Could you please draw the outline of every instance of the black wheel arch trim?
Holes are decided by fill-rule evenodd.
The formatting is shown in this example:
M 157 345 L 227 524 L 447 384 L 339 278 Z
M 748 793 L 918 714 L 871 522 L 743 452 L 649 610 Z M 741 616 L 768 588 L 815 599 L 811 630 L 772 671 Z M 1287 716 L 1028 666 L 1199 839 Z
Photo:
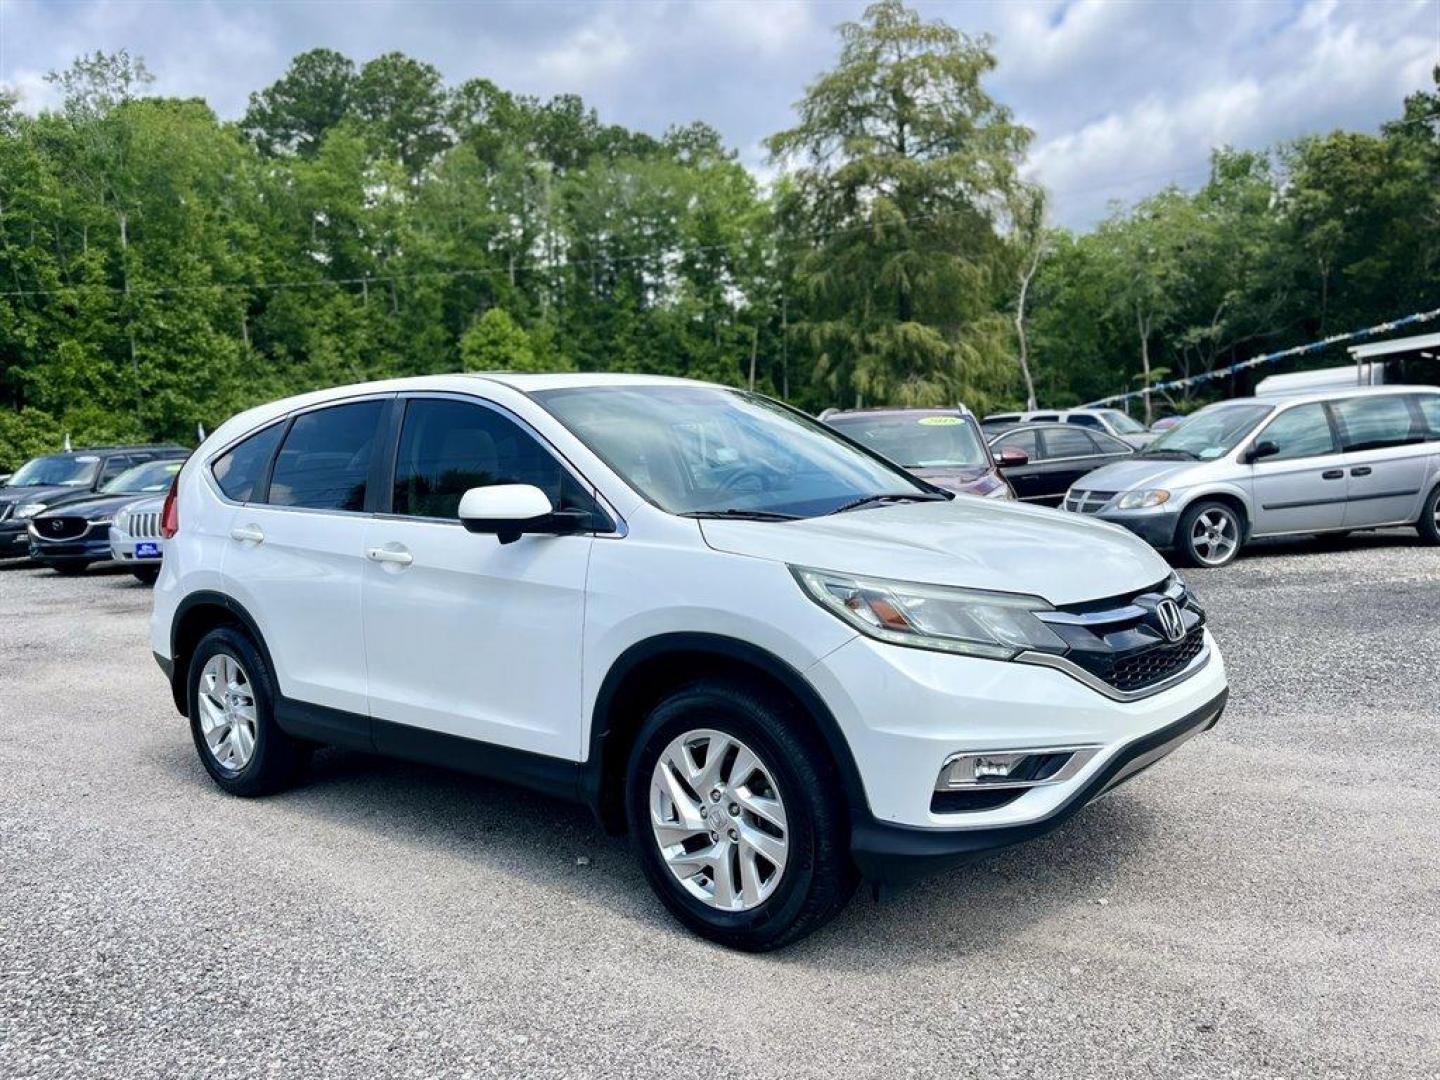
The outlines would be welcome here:
M 671 655 L 706 654 L 752 667 L 775 680 L 794 697 L 811 717 L 837 768 L 849 808 L 868 814 L 868 802 L 861 777 L 848 742 L 827 703 L 797 668 L 758 645 L 725 635 L 700 632 L 673 632 L 654 636 L 631 645 L 612 663 L 601 684 L 592 709 L 588 751 L 580 776 L 580 798 L 597 813 L 608 829 L 623 828 L 623 822 L 613 821 L 607 809 L 606 782 L 616 763 L 607 761 L 608 740 L 622 718 L 616 714 L 617 698 L 628 677 L 643 664 Z
M 270 672 L 276 681 L 278 690 L 279 675 L 257 622 L 244 606 L 226 594 L 211 590 L 199 590 L 184 597 L 178 604 L 172 617 L 169 637 L 170 645 L 169 665 L 161 664 L 170 680 L 176 706 L 182 715 L 188 715 L 187 704 L 188 693 L 185 685 L 189 669 L 189 658 L 180 656 L 179 631 L 190 613 L 200 607 L 214 607 L 223 609 L 247 631 L 260 651 Z

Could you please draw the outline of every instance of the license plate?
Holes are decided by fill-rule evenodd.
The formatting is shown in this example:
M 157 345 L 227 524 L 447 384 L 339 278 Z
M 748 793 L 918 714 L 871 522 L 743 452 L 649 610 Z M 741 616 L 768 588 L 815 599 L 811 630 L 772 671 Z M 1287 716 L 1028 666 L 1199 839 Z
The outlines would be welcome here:
M 135 558 L 156 558 L 160 557 L 161 553 L 159 544 L 151 542 L 141 542 L 136 544 L 135 553 Z

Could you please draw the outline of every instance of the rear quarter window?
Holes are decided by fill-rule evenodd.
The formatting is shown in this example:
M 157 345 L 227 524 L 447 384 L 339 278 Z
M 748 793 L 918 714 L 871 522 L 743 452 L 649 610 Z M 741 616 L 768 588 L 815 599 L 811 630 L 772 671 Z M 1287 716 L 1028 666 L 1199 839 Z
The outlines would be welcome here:
M 227 498 L 237 502 L 246 502 L 255 497 L 257 485 L 261 481 L 283 433 L 284 423 L 277 423 L 247 438 L 216 459 L 212 467 L 212 474 Z

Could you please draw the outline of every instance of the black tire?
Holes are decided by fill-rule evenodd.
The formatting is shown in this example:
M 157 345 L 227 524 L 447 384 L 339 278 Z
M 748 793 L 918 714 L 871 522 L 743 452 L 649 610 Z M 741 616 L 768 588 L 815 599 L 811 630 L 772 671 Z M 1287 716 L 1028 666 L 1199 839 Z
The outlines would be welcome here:
M 1240 513 L 1229 504 L 1216 500 L 1203 499 L 1188 507 L 1181 516 L 1176 532 L 1174 548 L 1178 560 L 1183 565 L 1193 567 L 1216 568 L 1230 564 L 1239 553 L 1245 540 L 1245 522 Z M 1216 558 L 1197 548 L 1195 537 L 1197 523 L 1202 517 L 1209 515 L 1213 521 L 1216 515 L 1225 521 L 1228 534 L 1234 537 L 1234 545 L 1224 557 Z
M 1431 492 L 1425 501 L 1422 513 L 1417 523 L 1417 528 L 1422 543 L 1429 545 L 1440 545 L 1440 484 Z
M 155 567 L 133 568 L 131 573 L 137 580 L 143 584 L 153 586 L 158 579 L 159 573 L 159 569 Z
M 272 794 L 291 786 L 305 762 L 310 747 L 281 731 L 275 719 L 274 704 L 277 697 L 274 678 L 261 652 L 244 632 L 228 627 L 211 630 L 200 642 L 193 653 L 187 676 L 187 702 L 192 736 L 202 764 L 218 786 L 232 794 L 248 797 Z M 208 661 L 221 653 L 238 661 L 248 678 L 257 721 L 253 751 L 243 767 L 234 770 L 224 767 L 209 748 L 203 731 L 200 708 L 200 680 Z
M 630 834 L 649 883 L 672 914 L 693 932 L 726 946 L 747 951 L 768 951 L 787 945 L 818 929 L 844 906 L 858 880 L 847 847 L 847 818 L 840 780 L 826 750 L 792 702 L 765 687 L 734 680 L 706 678 L 668 695 L 647 717 L 632 749 L 626 775 L 626 809 Z M 738 739 L 755 752 L 772 775 L 785 811 L 788 851 L 780 880 L 766 899 L 747 911 L 722 911 L 692 895 L 665 864 L 650 819 L 650 786 L 656 761 L 674 739 L 696 729 L 710 729 Z
M 87 571 L 90 564 L 86 562 L 65 561 L 46 564 L 56 573 L 62 576 L 77 576 L 83 574 Z

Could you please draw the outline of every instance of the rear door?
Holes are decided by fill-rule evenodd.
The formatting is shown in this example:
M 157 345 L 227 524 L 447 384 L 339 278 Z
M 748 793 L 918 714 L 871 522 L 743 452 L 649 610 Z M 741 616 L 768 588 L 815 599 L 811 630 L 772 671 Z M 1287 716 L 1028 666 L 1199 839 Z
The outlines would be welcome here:
M 1042 480 L 1036 499 L 1048 505 L 1058 505 L 1071 485 L 1096 468 L 1114 458 L 1102 456 L 1099 448 L 1089 432 L 1079 427 L 1056 427 L 1044 428 L 1041 434 L 1043 450 L 1043 463 Z
M 281 692 L 287 697 L 365 717 L 368 710 L 366 662 L 361 615 L 361 574 L 364 564 L 364 539 L 380 456 L 376 451 L 387 428 L 391 395 L 321 406 L 296 414 L 288 423 L 267 477 L 232 517 L 221 570 L 227 587 L 256 620 L 274 662 Z
M 469 397 L 421 395 L 405 399 L 389 503 L 366 529 L 363 607 L 370 696 L 377 750 L 403 752 L 408 726 L 572 760 L 580 758 L 582 639 L 586 577 L 593 534 L 527 535 L 504 545 L 492 534 L 470 534 L 457 519 L 460 497 L 472 487 L 519 483 L 541 487 L 556 508 L 592 511 L 598 527 L 612 527 L 575 474 L 527 424 L 498 406 Z
M 1251 447 L 1270 441 L 1278 447 L 1278 453 L 1255 460 L 1249 467 L 1255 535 L 1325 531 L 1343 526 L 1347 488 L 1346 464 L 1326 405 L 1314 401 L 1281 411 L 1254 436 Z
M 1434 450 L 1429 446 L 1426 422 L 1413 395 L 1386 394 L 1354 397 L 1332 403 L 1344 449 L 1343 459 L 1347 474 L 1347 500 L 1343 520 L 1345 527 L 1356 528 L 1415 522 L 1418 517 Z

